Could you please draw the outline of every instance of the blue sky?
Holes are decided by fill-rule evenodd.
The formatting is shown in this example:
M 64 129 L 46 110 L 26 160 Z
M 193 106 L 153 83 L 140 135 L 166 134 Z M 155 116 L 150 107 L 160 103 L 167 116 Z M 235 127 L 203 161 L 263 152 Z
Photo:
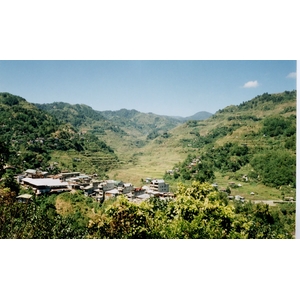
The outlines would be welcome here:
M 62 60 L 47 60 L 43 61 L 35 60 L 6 60 L 0 62 L 0 92 L 8 92 L 20 96 L 33 103 L 49 103 L 59 101 L 74 104 L 86 104 L 97 110 L 117 110 L 122 108 L 133 109 L 143 112 L 151 112 L 162 115 L 190 116 L 199 111 L 207 111 L 213 113 L 220 109 L 232 104 L 237 105 L 265 92 L 274 93 L 296 89 L 296 60 L 244 60 L 200 60 L 196 61 L 186 60 L 159 60 L 137 61 L 133 60 L 121 61 Z

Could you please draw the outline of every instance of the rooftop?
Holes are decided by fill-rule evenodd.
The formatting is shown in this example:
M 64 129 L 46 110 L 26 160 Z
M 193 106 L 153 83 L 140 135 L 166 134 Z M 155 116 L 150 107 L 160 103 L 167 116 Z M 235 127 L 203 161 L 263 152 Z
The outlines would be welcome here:
M 62 181 L 58 179 L 46 178 L 32 179 L 34 178 L 24 178 L 23 181 L 25 183 L 31 184 L 37 186 L 46 186 L 57 187 L 66 186 L 69 184 L 66 182 L 62 182 Z

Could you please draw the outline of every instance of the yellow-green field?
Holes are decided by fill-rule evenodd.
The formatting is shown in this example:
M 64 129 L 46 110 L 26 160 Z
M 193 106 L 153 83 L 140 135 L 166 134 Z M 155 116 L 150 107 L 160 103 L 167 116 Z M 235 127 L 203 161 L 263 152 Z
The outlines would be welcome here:
M 162 178 L 167 170 L 169 170 L 173 168 L 175 164 L 185 159 L 187 154 L 182 151 L 182 148 L 161 147 L 152 143 L 141 149 L 136 149 L 135 151 L 131 151 L 131 158 L 120 165 L 116 168 L 109 171 L 108 175 L 111 179 L 120 180 L 127 182 L 130 182 L 136 186 L 139 186 L 143 184 L 141 180 L 142 178 L 144 180 L 149 177 L 152 178 Z M 128 153 L 123 154 L 117 153 L 121 161 L 124 156 L 128 158 Z

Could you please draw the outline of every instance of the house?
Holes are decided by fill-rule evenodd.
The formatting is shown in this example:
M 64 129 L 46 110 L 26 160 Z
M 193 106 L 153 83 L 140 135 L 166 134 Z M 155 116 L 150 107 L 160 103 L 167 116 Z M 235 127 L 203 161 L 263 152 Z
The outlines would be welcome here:
M 113 198 L 119 195 L 120 193 L 118 189 L 115 188 L 111 190 L 105 192 L 105 199 Z
M 89 185 L 82 188 L 84 191 L 84 195 L 87 196 L 88 196 L 94 193 L 98 196 L 100 191 L 98 187 L 100 183 L 100 181 L 92 180 Z
M 134 188 L 132 192 L 132 197 L 135 198 L 145 193 L 145 189 L 141 188 Z
M 21 195 L 20 195 L 16 197 L 17 201 L 17 202 L 22 203 L 26 203 L 32 201 L 32 197 L 34 197 L 30 194 L 23 194 Z
M 155 179 L 151 181 L 150 188 L 151 190 L 161 193 L 169 192 L 169 184 L 165 183 L 166 182 L 162 179 L 156 180 L 158 179 Z
M 32 178 L 45 178 L 48 174 L 48 172 L 43 172 L 38 170 L 32 169 L 28 169 L 23 173 L 25 173 L 25 177 Z
M 101 181 L 98 185 L 98 187 L 99 188 L 95 189 L 96 195 L 96 200 L 101 202 L 105 200 L 106 194 L 106 192 L 112 190 L 116 188 L 114 180 L 105 180 L 107 181 Z M 112 196 L 108 194 L 108 197 L 110 197 Z M 119 194 L 119 191 L 118 192 Z
M 23 184 L 28 186 L 32 188 L 38 196 L 38 194 L 40 194 L 58 192 L 68 191 L 68 182 L 64 182 L 58 179 L 46 178 L 37 178 L 39 179 L 31 178 L 23 178 L 22 181 Z
M 122 187 L 123 187 L 124 183 L 123 181 L 119 181 L 115 180 L 114 183 L 117 188 Z
M 60 174 L 59 174 L 58 178 L 59 176 L 59 180 L 60 178 L 63 182 L 64 181 L 68 178 L 70 178 L 80 176 L 80 172 L 64 172 Z
M 120 186 L 118 186 L 118 189 L 121 194 L 127 194 L 131 192 L 134 188 L 132 184 L 130 183 L 125 183 Z
M 70 189 L 80 189 L 78 188 L 84 189 L 84 187 L 89 186 L 91 181 L 91 180 L 90 176 L 82 174 L 79 175 L 75 177 L 69 177 L 65 179 L 69 184 Z M 63 178 L 63 176 L 59 175 L 59 178 Z
M 235 198 L 235 200 L 238 200 L 244 202 L 245 198 L 239 195 L 236 195 Z
M 149 199 L 150 197 L 150 195 L 148 194 L 143 194 L 136 197 L 137 198 L 143 200 Z
M 94 192 L 94 188 L 93 185 L 89 185 L 83 188 L 84 194 L 85 196 L 89 196 L 90 195 Z
M 153 196 L 154 197 L 159 197 L 160 195 L 160 193 L 156 191 L 150 190 L 147 191 L 148 194 Z

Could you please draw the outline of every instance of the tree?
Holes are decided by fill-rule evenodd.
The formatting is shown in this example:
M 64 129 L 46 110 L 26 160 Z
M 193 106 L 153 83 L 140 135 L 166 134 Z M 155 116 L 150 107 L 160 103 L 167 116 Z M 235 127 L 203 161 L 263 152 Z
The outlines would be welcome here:
M 189 187 L 179 184 L 175 200 L 170 199 L 166 201 L 154 198 L 139 204 L 132 203 L 122 196 L 112 204 L 105 208 L 100 218 L 89 222 L 89 237 L 104 238 L 165 238 L 169 239 L 182 238 L 203 238 L 207 239 L 234 238 L 293 238 L 293 227 L 295 223 L 295 218 L 292 214 L 289 218 L 285 218 L 282 212 L 278 210 L 272 210 L 268 205 L 260 204 L 233 202 L 229 202 L 227 198 L 224 194 L 217 191 L 208 183 L 200 183 L 195 181 Z
M 0 139 L 0 180 L 5 171 L 5 165 L 7 162 L 9 158 L 10 153 L 9 148 L 6 142 L 2 139 Z
M 286 150 L 268 150 L 261 154 L 255 155 L 251 162 L 251 164 L 258 175 L 260 176 L 261 180 L 265 185 L 278 187 L 282 185 L 287 185 L 291 184 L 294 188 L 296 185 L 296 160 L 295 156 Z

